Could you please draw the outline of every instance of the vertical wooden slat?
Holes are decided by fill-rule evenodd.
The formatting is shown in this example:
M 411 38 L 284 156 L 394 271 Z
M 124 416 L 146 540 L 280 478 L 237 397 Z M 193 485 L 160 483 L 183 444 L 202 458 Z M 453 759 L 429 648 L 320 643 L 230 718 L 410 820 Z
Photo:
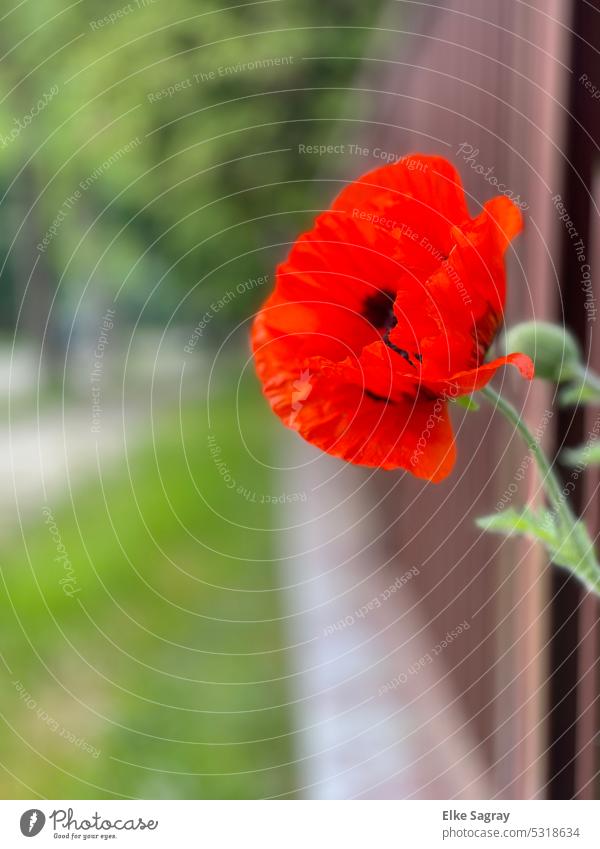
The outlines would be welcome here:
M 572 3 L 555 1 L 523 4 L 512 0 L 499 4 L 455 0 L 432 10 L 418 21 L 421 28 L 412 38 L 413 69 L 393 64 L 368 77 L 372 87 L 399 94 L 372 97 L 370 118 L 401 126 L 402 131 L 374 125 L 364 142 L 401 153 L 417 149 L 447 155 L 462 172 L 472 211 L 497 192 L 455 154 L 461 141 L 477 149 L 476 160 L 486 168 L 493 165 L 496 176 L 527 201 L 526 232 L 509 258 L 508 322 L 528 317 L 553 318 L 561 284 L 556 274 L 561 229 L 550 199 L 561 187 L 565 167 L 562 152 L 567 120 L 565 110 L 570 42 L 568 24 Z M 399 558 L 424 566 L 414 584 L 419 600 L 419 614 L 434 635 L 442 635 L 465 618 L 470 621 L 469 641 L 457 642 L 442 660 L 461 702 L 466 725 L 479 741 L 479 753 L 487 760 L 486 780 L 492 780 L 496 796 L 519 797 L 544 796 L 547 776 L 548 712 L 548 583 L 550 570 L 542 552 L 528 543 L 508 543 L 499 549 L 499 538 L 477 536 L 473 518 L 491 511 L 517 470 L 525 452 L 515 437 L 506 448 L 510 430 L 484 409 L 476 416 L 457 417 L 460 457 L 453 478 L 436 488 L 405 478 L 399 486 L 382 476 L 378 489 L 390 493 L 385 503 L 391 520 L 397 519 L 394 540 Z M 525 415 L 535 429 L 552 403 L 546 388 L 528 389 L 508 375 L 503 388 L 524 404 Z M 386 21 L 407 30 L 407 7 L 399 4 Z M 535 477 L 529 473 L 526 489 L 520 489 L 518 500 L 534 495 Z M 406 56 L 389 47 L 390 60 L 403 60 Z M 552 427 L 548 427 L 544 439 L 552 439 Z
M 580 612 L 579 635 L 577 722 L 575 761 L 575 797 L 582 799 L 596 799 L 599 794 L 599 784 L 600 760 L 597 743 L 600 714 L 600 672 L 599 668 L 600 636 L 599 607 L 596 598 L 583 599 Z M 594 539 L 600 532 L 600 505 L 598 495 L 600 488 L 600 471 L 596 466 L 587 469 L 583 492 L 583 511 L 587 525 Z M 600 223 L 596 209 L 600 208 L 600 164 L 596 161 L 592 189 L 592 201 L 590 205 L 591 265 L 594 270 L 600 268 Z M 600 363 L 600 334 L 592 332 L 596 323 L 589 323 L 586 333 L 589 353 L 589 360 L 594 368 Z M 587 441 L 599 432 L 600 409 L 586 411 L 584 428 Z
M 594 613 L 598 611 L 597 602 L 589 600 L 575 582 L 563 573 L 554 572 L 553 637 L 551 648 L 551 662 L 553 669 L 551 684 L 552 713 L 549 776 L 549 794 L 556 799 L 588 794 L 597 767 L 595 741 L 596 728 L 593 707 L 596 683 L 593 660 L 597 655 L 597 638 L 593 621 Z M 566 123 L 565 163 L 563 196 L 565 206 L 583 242 L 585 254 L 597 269 L 597 262 L 590 258 L 593 249 L 592 233 L 597 231 L 597 212 L 590 202 L 592 181 L 598 158 L 598 106 L 580 80 L 584 73 L 589 80 L 600 81 L 600 11 L 597 4 L 585 1 L 574 3 L 569 106 L 572 115 Z M 588 321 L 581 284 L 581 265 L 570 234 L 562 228 L 560 274 L 565 322 L 585 345 L 586 340 L 598 351 L 592 332 L 594 324 Z M 582 409 L 564 411 L 559 420 L 558 444 L 578 445 L 587 438 L 586 415 Z M 592 475 L 571 480 L 577 486 L 571 497 L 576 509 L 581 510 L 592 482 Z M 600 290 L 595 283 L 596 298 Z

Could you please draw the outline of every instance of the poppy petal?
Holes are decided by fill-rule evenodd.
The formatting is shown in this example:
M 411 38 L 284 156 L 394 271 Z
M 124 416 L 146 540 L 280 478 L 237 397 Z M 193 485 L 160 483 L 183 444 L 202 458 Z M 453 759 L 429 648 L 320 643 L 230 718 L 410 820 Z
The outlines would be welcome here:
M 503 253 L 510 243 L 523 229 L 523 219 L 519 208 L 507 197 L 502 195 L 485 202 L 483 214 L 490 220 L 490 230 Z
M 350 462 L 387 469 L 403 468 L 420 477 L 439 481 L 451 470 L 456 454 L 447 408 L 447 398 L 483 388 L 501 366 L 512 363 L 527 380 L 533 378 L 533 364 L 525 354 L 514 353 L 485 364 L 484 359 L 503 318 L 506 283 L 503 253 L 522 225 L 520 210 L 504 196 L 487 202 L 479 216 L 470 218 L 457 169 L 439 157 L 414 155 L 370 172 L 344 189 L 329 210 L 319 215 L 312 230 L 300 236 L 277 271 L 276 288 L 253 321 L 252 342 L 257 372 L 270 405 L 282 421 L 320 449 Z
M 455 463 L 456 453 L 453 433 L 446 402 L 439 399 L 403 399 L 393 402 L 368 397 L 359 387 L 344 383 L 335 377 L 319 376 L 311 381 L 312 389 L 306 402 L 291 420 L 291 424 L 304 439 L 333 456 L 351 463 L 390 470 L 402 467 L 419 477 L 438 482 L 448 475 Z
M 381 290 L 395 292 L 404 273 L 419 273 L 426 277 L 435 269 L 436 263 L 429 253 L 421 249 L 410 239 L 402 237 L 345 213 L 328 211 L 319 215 L 313 228 L 298 238 L 285 262 L 280 264 L 277 271 L 277 287 L 281 295 L 292 301 L 312 296 L 329 303 L 343 304 L 360 312 L 366 299 Z
M 332 204 L 332 209 L 348 212 L 357 210 L 374 219 L 375 215 L 385 221 L 385 226 L 416 234 L 415 241 L 424 242 L 442 255 L 447 255 L 451 246 L 451 227 L 468 220 L 469 216 L 459 173 L 450 162 L 441 157 L 418 154 L 409 154 L 395 163 L 375 169 L 345 187 Z
M 524 379 L 532 380 L 534 376 L 534 365 L 530 357 L 522 353 L 512 353 L 496 359 L 479 367 L 464 371 L 458 372 L 445 381 L 428 381 L 427 388 L 434 392 L 439 393 L 445 397 L 469 394 L 483 388 L 494 376 L 498 369 L 506 365 L 512 365 L 516 367 Z

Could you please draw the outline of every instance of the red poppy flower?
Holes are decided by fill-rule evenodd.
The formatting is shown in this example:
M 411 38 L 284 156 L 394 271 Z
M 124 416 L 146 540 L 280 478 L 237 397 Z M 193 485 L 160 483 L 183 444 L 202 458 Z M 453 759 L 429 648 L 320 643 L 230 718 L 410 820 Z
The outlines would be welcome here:
M 438 482 L 450 472 L 455 460 L 454 436 L 448 413 L 448 399 L 482 388 L 505 363 L 514 364 L 525 378 L 533 378 L 533 364 L 525 354 L 514 353 L 485 364 L 484 357 L 502 321 L 505 301 L 504 250 L 523 225 L 519 209 L 504 195 L 487 202 L 478 218 L 470 218 L 458 172 L 441 157 L 413 155 L 368 173 L 342 190 L 330 209 L 317 217 L 313 229 L 299 237 L 285 262 L 278 266 L 275 289 L 253 321 L 252 342 L 257 372 L 270 405 L 283 422 L 320 449 L 349 462 L 386 469 L 405 468 L 420 477 Z

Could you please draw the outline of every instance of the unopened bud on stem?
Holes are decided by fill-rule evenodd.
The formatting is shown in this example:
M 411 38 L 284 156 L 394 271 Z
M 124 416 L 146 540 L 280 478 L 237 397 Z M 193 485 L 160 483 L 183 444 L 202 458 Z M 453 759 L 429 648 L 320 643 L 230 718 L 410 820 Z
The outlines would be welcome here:
M 519 323 L 505 332 L 505 347 L 507 353 L 518 352 L 524 353 L 531 357 L 535 366 L 535 376 L 558 383 L 573 379 L 581 369 L 581 352 L 576 339 L 566 328 L 548 322 L 536 321 Z

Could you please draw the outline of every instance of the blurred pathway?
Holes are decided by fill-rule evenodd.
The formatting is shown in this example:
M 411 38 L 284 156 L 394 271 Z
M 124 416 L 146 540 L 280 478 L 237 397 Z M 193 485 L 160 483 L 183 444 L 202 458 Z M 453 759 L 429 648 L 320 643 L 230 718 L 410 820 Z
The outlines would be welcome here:
M 0 400 L 5 408 L 0 424 L 0 536 L 5 535 L 42 509 L 68 497 L 70 489 L 98 473 L 98 466 L 115 464 L 142 439 L 151 438 L 151 418 L 161 414 L 164 409 L 179 403 L 183 343 L 177 333 L 165 338 L 155 331 L 139 331 L 129 349 L 117 337 L 104 352 L 98 380 L 93 382 L 89 368 L 82 368 L 82 364 L 93 362 L 89 338 L 81 350 L 74 348 L 66 381 L 70 391 L 79 400 L 62 403 L 59 399 L 35 412 L 38 373 L 35 357 L 26 350 L 0 352 Z M 202 359 L 199 354 L 185 368 L 191 387 L 197 385 Z M 122 399 L 122 370 L 125 356 L 127 368 L 127 390 L 124 406 Z M 8 393 L 10 389 L 12 404 L 10 421 L 8 415 Z
M 288 524 L 297 526 L 289 536 L 284 556 L 289 619 L 289 643 L 297 647 L 291 652 L 297 723 L 300 729 L 299 766 L 304 788 L 298 795 L 317 799 L 378 798 L 490 798 L 490 789 L 484 780 L 485 766 L 467 729 L 447 680 L 443 655 L 431 663 L 419 661 L 431 655 L 437 640 L 416 614 L 410 580 L 412 564 L 395 560 L 385 565 L 391 553 L 376 537 L 381 530 L 373 490 L 364 484 L 368 476 L 363 469 L 338 464 L 292 438 L 286 453 L 286 464 L 299 464 L 290 488 L 309 492 L 308 500 L 289 509 Z
M 143 417 L 141 410 L 128 409 L 124 425 L 121 410 L 115 409 L 103 412 L 100 433 L 91 433 L 90 407 L 65 409 L 47 409 L 38 417 L 16 418 L 9 427 L 5 422 L 0 429 L 0 535 L 4 535 L 44 507 L 68 496 L 69 488 L 78 485 L 88 476 L 97 474 L 97 463 L 113 463 L 124 455 L 126 444 L 131 445 L 135 433 L 138 440 Z

